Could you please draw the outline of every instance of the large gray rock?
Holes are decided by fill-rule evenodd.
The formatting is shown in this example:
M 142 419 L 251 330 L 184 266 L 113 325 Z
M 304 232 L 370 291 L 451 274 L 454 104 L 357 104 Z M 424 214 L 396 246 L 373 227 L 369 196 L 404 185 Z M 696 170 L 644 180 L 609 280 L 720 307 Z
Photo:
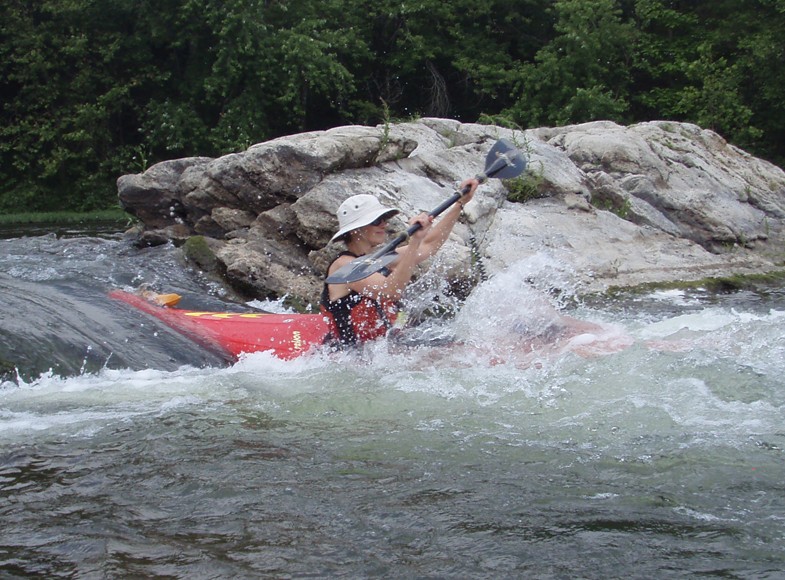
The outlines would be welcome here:
M 482 186 L 434 264 L 438 275 L 457 285 L 473 279 L 471 246 L 491 275 L 528 256 L 545 253 L 573 269 L 587 291 L 601 291 L 609 287 L 781 269 L 785 219 L 785 171 L 728 144 L 717 134 L 686 123 L 650 122 L 624 127 L 609 121 L 520 131 L 443 119 L 422 119 L 416 122 L 370 127 L 349 126 L 276 139 L 218 159 L 194 158 L 161 162 L 141 174 L 123 176 L 117 181 L 121 204 L 145 223 L 140 243 L 172 239 L 179 243 L 192 234 L 207 235 L 230 285 L 250 295 L 270 297 L 287 294 L 315 304 L 325 268 L 341 247 L 327 242 L 338 226 L 333 213 L 344 198 L 357 193 L 372 193 L 407 216 L 433 208 L 453 193 L 458 182 L 483 170 L 485 155 L 499 137 L 514 141 L 530 160 L 527 173 L 513 184 L 492 180 Z M 508 202 L 509 188 L 529 193 L 525 203 Z

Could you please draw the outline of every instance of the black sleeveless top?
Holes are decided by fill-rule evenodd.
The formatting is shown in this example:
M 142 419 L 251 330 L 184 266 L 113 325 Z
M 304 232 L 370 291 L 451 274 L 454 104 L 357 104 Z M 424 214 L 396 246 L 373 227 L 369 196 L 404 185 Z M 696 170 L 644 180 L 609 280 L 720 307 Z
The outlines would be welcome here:
M 339 346 L 352 345 L 383 336 L 392 325 L 390 318 L 390 310 L 397 309 L 397 304 L 391 301 L 385 304 L 375 299 L 360 294 L 352 290 L 346 295 L 334 301 L 329 300 L 329 285 L 325 282 L 322 292 L 320 304 L 322 312 L 334 321 L 334 336 L 329 336 L 326 342 L 337 342 Z M 346 255 L 358 258 L 353 252 L 343 251 L 336 259 Z M 386 276 L 390 273 L 389 269 L 384 268 L 379 272 Z

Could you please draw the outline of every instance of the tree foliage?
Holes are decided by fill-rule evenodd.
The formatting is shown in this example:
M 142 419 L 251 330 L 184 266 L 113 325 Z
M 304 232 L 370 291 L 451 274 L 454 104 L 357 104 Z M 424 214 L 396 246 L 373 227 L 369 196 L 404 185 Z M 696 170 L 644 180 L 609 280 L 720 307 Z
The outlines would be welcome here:
M 785 161 L 785 110 L 781 96 L 785 83 L 785 0 L 378 0 L 372 3 L 356 0 L 8 0 L 0 6 L 0 211 L 104 208 L 115 202 L 115 178 L 124 173 L 140 171 L 159 160 L 192 155 L 220 155 L 280 135 L 350 123 L 375 124 L 387 117 L 442 116 L 470 122 L 487 115 L 523 127 L 566 124 L 601 119 L 627 123 L 658 118 L 692 122 L 719 132 L 730 141 L 781 164 Z
M 625 120 L 629 106 L 627 101 L 630 85 L 630 66 L 633 30 L 630 24 L 622 20 L 622 11 L 615 0 L 558 0 L 553 5 L 553 37 L 536 52 L 532 62 L 522 63 L 514 88 L 515 102 L 510 109 L 511 114 L 527 126 L 543 124 L 567 124 L 599 119 Z

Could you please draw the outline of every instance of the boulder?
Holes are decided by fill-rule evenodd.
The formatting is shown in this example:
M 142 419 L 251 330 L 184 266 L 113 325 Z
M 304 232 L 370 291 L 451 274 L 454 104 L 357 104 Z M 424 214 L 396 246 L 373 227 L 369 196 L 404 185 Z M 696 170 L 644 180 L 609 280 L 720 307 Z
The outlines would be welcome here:
M 522 131 L 427 117 L 413 122 L 366 127 L 349 126 L 282 137 L 215 159 L 200 157 L 161 162 L 141 174 L 120 176 L 117 188 L 122 205 L 144 223 L 138 243 L 182 242 L 192 235 L 206 236 L 228 284 L 250 297 L 292 297 L 304 303 L 317 303 L 325 269 L 342 245 L 327 243 L 338 227 L 334 212 L 344 199 L 357 193 L 371 193 L 406 216 L 433 209 L 454 192 L 459 181 L 482 171 L 486 154 L 499 137 L 513 141 L 530 161 L 525 175 L 510 181 L 490 180 L 482 186 L 432 266 L 454 288 L 476 279 L 477 259 L 489 274 L 508 268 L 512 263 L 543 252 L 573 269 L 587 291 L 601 291 L 610 287 L 777 270 L 782 267 L 785 217 L 785 171 L 727 143 L 717 134 L 690 124 L 659 121 L 623 126 L 608 121 Z M 403 217 L 392 220 L 394 230 L 406 228 Z

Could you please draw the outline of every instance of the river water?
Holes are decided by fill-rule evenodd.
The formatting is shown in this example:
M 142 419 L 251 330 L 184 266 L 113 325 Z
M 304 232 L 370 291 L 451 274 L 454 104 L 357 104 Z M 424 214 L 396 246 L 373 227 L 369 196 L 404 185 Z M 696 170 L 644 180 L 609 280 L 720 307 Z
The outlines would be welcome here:
M 608 324 L 631 339 L 629 348 L 593 357 L 535 349 L 516 357 L 516 327 L 538 307 L 522 280 L 543 277 L 545 258 L 522 264 L 486 283 L 448 328 L 472 348 L 421 348 L 400 352 L 381 342 L 360 355 L 317 354 L 286 363 L 257 353 L 230 365 L 137 313 L 105 298 L 106 290 L 148 284 L 161 291 L 176 291 L 203 307 L 226 308 L 222 286 L 184 265 L 174 247 L 136 250 L 120 238 L 59 238 L 53 235 L 0 240 L 0 358 L 16 366 L 0 387 L 0 577 L 334 578 L 781 578 L 785 573 L 785 298 L 781 290 L 724 295 L 663 291 L 600 303 L 571 305 L 570 315 Z

